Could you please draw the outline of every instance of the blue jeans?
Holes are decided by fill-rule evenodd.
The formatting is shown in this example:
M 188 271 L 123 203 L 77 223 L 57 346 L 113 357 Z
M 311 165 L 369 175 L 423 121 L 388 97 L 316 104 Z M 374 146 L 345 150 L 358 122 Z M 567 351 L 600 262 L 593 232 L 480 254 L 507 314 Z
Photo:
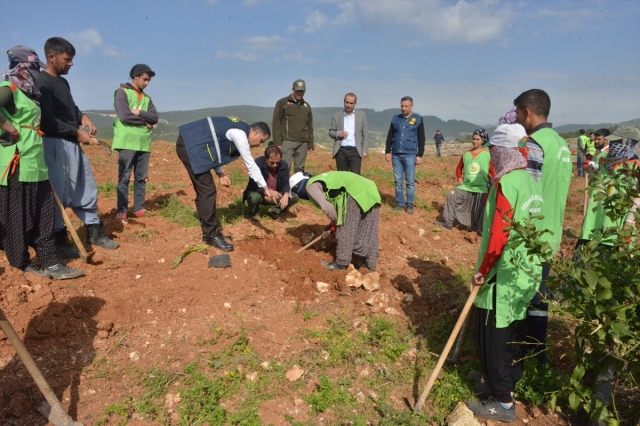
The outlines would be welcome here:
M 437 157 L 441 157 L 441 153 L 440 148 L 441 150 L 441 144 L 436 143 Z
M 396 205 L 403 206 L 413 206 L 414 202 L 415 189 L 414 187 L 416 163 L 415 165 L 416 154 L 412 153 L 413 154 L 392 154 L 392 161 L 395 184 Z M 406 200 L 405 202 L 403 187 L 403 180 L 406 180 Z

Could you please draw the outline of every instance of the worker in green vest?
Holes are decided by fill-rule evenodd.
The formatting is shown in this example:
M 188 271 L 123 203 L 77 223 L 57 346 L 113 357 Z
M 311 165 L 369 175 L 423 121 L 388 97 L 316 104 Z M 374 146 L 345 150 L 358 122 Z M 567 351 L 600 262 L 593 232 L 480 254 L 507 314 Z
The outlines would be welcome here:
M 549 244 L 554 255 L 558 251 L 562 239 L 564 215 L 572 176 L 572 164 L 570 151 L 565 140 L 554 130 L 548 120 L 551 104 L 550 98 L 547 93 L 539 89 L 531 89 L 521 94 L 514 100 L 517 116 L 516 121 L 526 129 L 528 136 L 528 158 L 527 171 L 538 182 L 545 202 L 540 215 L 544 216 L 541 227 L 550 231 L 543 234 L 540 239 Z M 547 296 L 551 295 L 544 281 L 549 272 L 549 266 L 543 268 L 542 280 L 539 290 L 530 307 L 527 319 L 527 337 L 532 344 L 530 347 L 536 355 L 539 362 L 544 365 L 547 360 L 546 343 L 548 316 Z
M 147 64 L 137 64 L 130 70 L 131 83 L 121 84 L 120 88 L 114 92 L 114 105 L 117 115 L 113 124 L 114 136 L 112 149 L 118 152 L 118 165 L 117 211 L 115 221 L 127 222 L 129 181 L 133 169 L 134 172 L 134 203 L 133 216 L 138 217 L 143 217 L 146 211 L 143 206 L 146 192 L 146 184 L 151 147 L 151 131 L 154 125 L 158 123 L 158 113 L 151 99 L 144 91 L 155 74 Z
M 523 342 L 525 338 L 525 321 L 529 304 L 536 294 L 541 276 L 540 260 L 528 254 L 524 243 L 514 247 L 512 241 L 517 235 L 513 229 L 509 228 L 510 220 L 521 222 L 541 213 L 545 203 L 539 186 L 526 170 L 527 162 L 526 133 L 524 127 L 519 124 L 502 124 L 497 127 L 490 140 L 491 159 L 495 170 L 485 207 L 482 236 L 476 269 L 472 279 L 472 286 L 481 286 L 474 302 L 478 312 L 476 323 L 476 350 L 488 382 L 476 385 L 476 391 L 482 400 L 466 402 L 469 409 L 476 415 L 483 418 L 505 422 L 515 422 L 516 416 L 513 395 L 517 382 L 522 378 L 525 345 L 513 342 Z M 542 220 L 532 220 L 542 230 Z
M 579 177 L 584 177 L 585 171 L 584 173 L 583 166 L 586 152 L 588 148 L 590 142 L 589 138 L 584 134 L 586 133 L 585 129 L 579 129 L 579 135 L 577 139 L 577 160 L 576 165 L 577 169 L 577 173 Z
M 592 160 L 594 155 L 596 154 L 597 149 L 596 140 L 595 142 L 596 137 L 595 133 L 591 132 L 587 141 L 584 142 L 585 154 L 585 159 L 588 160 Z

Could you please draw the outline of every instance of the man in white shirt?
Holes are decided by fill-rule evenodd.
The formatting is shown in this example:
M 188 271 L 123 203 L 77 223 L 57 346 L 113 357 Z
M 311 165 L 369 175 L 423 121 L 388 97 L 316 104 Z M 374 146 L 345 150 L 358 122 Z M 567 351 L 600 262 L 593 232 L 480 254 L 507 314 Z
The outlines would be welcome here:
M 230 178 L 225 175 L 222 167 L 241 156 L 250 176 L 264 191 L 266 201 L 276 200 L 277 194 L 270 190 L 251 154 L 250 149 L 263 143 L 272 135 L 268 126 L 265 122 L 258 122 L 251 125 L 232 117 L 207 117 L 179 127 L 180 134 L 176 143 L 176 152 L 186 169 L 196 192 L 196 206 L 203 233 L 203 242 L 225 251 L 233 251 L 233 245 L 226 241 L 218 224 L 216 213 L 216 187 L 210 170 L 214 169 L 223 186 L 231 186 Z
M 361 111 L 355 111 L 355 106 L 357 102 L 357 96 L 352 93 L 347 93 L 344 98 L 344 110 L 338 113 L 333 116 L 329 131 L 329 136 L 335 140 L 334 145 L 333 156 L 336 160 L 337 171 L 350 171 L 360 175 L 362 158 L 368 155 L 369 140 L 367 119 L 365 113 Z

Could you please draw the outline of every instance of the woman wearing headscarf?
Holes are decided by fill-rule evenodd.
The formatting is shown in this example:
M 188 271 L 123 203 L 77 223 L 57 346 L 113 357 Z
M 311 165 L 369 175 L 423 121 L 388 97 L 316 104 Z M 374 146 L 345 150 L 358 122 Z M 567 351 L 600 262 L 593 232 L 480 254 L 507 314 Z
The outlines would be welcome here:
M 482 418 L 507 422 L 515 422 L 516 418 L 513 396 L 516 384 L 522 378 L 522 364 L 524 345 L 516 342 L 523 342 L 525 337 L 525 321 L 528 306 L 539 286 L 542 268 L 539 261 L 528 254 L 524 245 L 514 246 L 511 241 L 517 234 L 508 227 L 511 220 L 518 222 L 529 219 L 541 211 L 543 200 L 537 183 L 526 171 L 527 162 L 526 131 L 520 124 L 504 124 L 497 127 L 491 138 L 491 157 L 495 170 L 495 175 L 492 179 L 484 213 L 482 238 L 475 272 L 471 281 L 471 286 L 481 286 L 474 302 L 478 312 L 476 323 L 476 350 L 487 378 L 487 384 L 477 384 L 476 389 L 482 401 L 470 401 L 466 404 L 473 413 Z
M 59 262 L 55 252 L 56 248 L 53 235 L 55 205 L 53 200 L 52 189 L 48 180 L 48 172 L 44 159 L 44 151 L 40 130 L 40 108 L 37 101 L 41 93 L 36 89 L 35 78 L 43 66 L 34 50 L 25 46 L 16 46 L 8 51 L 10 66 L 0 75 L 0 127 L 3 131 L 0 135 L 0 240 L 10 265 L 27 273 L 33 273 L 45 277 L 59 279 L 68 279 L 83 275 L 82 271 L 69 268 Z M 31 263 L 28 250 L 30 245 L 34 248 L 39 259 L 40 266 Z
M 330 219 L 335 228 L 337 244 L 336 253 L 336 259 L 332 262 L 322 261 L 323 266 L 329 270 L 345 270 L 352 261 L 353 255 L 358 257 L 353 263 L 357 270 L 363 265 L 371 272 L 376 270 L 379 250 L 378 229 L 379 217 L 380 195 L 374 182 L 359 175 L 349 172 L 335 171 L 321 174 L 306 180 L 306 191 L 309 197 L 317 204 Z M 296 185 L 291 185 L 293 191 Z
M 482 145 L 489 141 L 488 135 L 484 129 L 479 129 L 474 131 L 472 138 L 472 149 L 464 153 L 457 167 L 456 172 L 459 186 L 447 195 L 443 212 L 443 221 L 435 221 L 436 224 L 445 228 L 451 230 L 455 219 L 462 225 L 480 233 L 484 206 L 484 198 L 488 190 L 488 181 L 494 173 L 489 150 Z

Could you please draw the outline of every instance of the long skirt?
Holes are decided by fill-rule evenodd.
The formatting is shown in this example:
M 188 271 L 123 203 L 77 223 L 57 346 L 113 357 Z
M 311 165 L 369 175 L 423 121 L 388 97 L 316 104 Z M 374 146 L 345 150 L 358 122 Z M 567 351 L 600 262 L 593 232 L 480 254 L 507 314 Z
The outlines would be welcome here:
M 485 200 L 486 194 L 469 192 L 458 188 L 456 188 L 448 194 L 446 198 L 443 214 L 444 221 L 449 225 L 453 225 L 455 219 L 462 225 L 477 231 L 481 230 L 484 212 Z
M 55 243 L 53 235 L 55 205 L 53 199 L 51 186 L 48 180 L 39 182 L 19 182 L 19 165 L 8 180 L 8 186 L 0 186 L 0 240 L 10 265 L 23 271 L 30 263 L 28 248 L 33 246 L 43 268 L 59 264 L 55 251 Z
M 365 213 L 351 196 L 347 194 L 347 209 L 346 216 L 342 225 L 337 228 L 336 235 L 337 244 L 336 255 L 336 260 L 338 264 L 345 266 L 351 263 L 353 255 L 359 256 L 365 259 L 367 267 L 373 270 L 377 268 L 377 260 L 379 252 L 378 227 L 379 219 L 379 206 L 375 206 Z

